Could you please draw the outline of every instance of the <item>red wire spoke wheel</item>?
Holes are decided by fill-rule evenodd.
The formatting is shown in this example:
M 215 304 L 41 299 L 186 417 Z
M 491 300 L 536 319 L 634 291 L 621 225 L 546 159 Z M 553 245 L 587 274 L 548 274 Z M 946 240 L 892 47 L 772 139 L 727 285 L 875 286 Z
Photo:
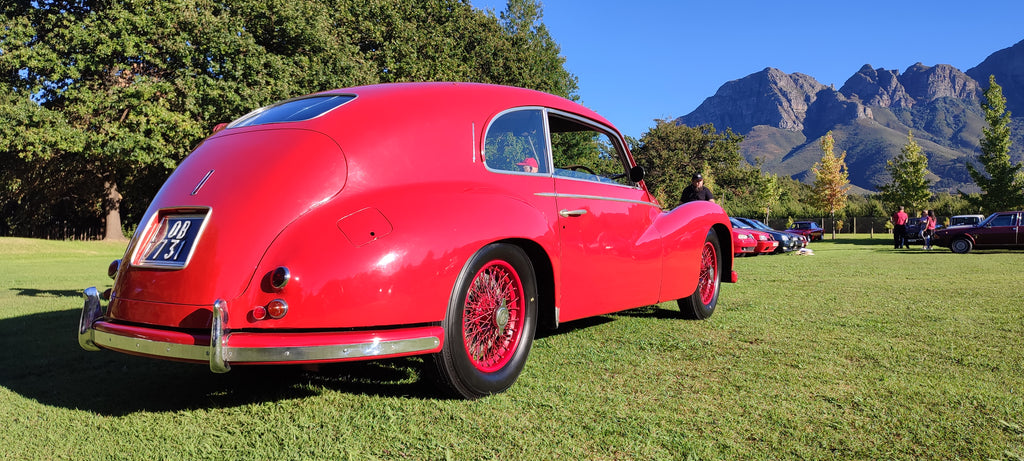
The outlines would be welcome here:
M 720 280 L 719 276 L 718 267 L 719 262 L 716 248 L 710 241 L 706 241 L 703 246 L 701 258 L 701 265 L 698 283 L 698 289 L 700 293 L 701 303 L 705 305 L 711 304 L 715 299 L 718 293 Z
M 473 365 L 482 372 L 492 372 L 498 370 L 510 360 L 514 353 L 523 329 L 525 305 L 523 298 L 523 286 L 516 272 L 506 261 L 493 261 L 484 267 L 475 275 L 466 298 L 463 316 L 463 333 L 466 352 Z
M 433 362 L 437 380 L 444 390 L 463 398 L 474 399 L 506 390 L 515 382 L 525 365 L 537 325 L 538 295 L 536 275 L 531 259 L 521 247 L 505 243 L 494 243 L 483 247 L 466 262 L 453 289 L 445 319 L 442 324 L 446 336 L 440 353 L 435 354 Z
M 712 315 L 716 306 L 721 284 L 721 249 L 717 233 L 712 228 L 708 232 L 699 257 L 696 288 L 691 295 L 677 301 L 682 316 L 691 319 L 706 319 Z

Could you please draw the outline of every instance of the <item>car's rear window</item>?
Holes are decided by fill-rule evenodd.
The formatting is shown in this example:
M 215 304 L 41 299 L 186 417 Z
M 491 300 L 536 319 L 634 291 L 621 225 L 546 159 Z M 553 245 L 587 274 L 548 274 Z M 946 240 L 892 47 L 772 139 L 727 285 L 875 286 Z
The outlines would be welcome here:
M 232 122 L 227 128 L 233 128 L 273 123 L 294 122 L 308 120 L 318 117 L 338 107 L 355 98 L 353 95 L 321 95 L 285 101 L 258 109 Z

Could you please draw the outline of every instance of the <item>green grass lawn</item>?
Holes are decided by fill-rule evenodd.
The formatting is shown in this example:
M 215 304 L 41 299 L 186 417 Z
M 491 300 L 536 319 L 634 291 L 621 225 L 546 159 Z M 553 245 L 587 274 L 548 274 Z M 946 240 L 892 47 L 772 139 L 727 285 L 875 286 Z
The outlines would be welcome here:
M 571 323 L 538 338 L 522 376 L 508 392 L 475 401 L 441 399 L 428 380 L 420 380 L 421 358 L 330 365 L 313 372 L 295 367 L 237 367 L 225 375 L 211 374 L 207 367 L 80 350 L 75 334 L 85 286 L 110 286 L 105 267 L 124 250 L 121 244 L 0 238 L 0 340 L 5 347 L 0 363 L 0 459 L 568 459 L 1022 459 L 1024 452 L 1024 287 L 1021 272 L 1024 252 L 995 251 L 955 255 L 946 250 L 892 250 L 891 240 L 858 235 L 812 243 L 814 256 L 780 255 L 737 259 L 740 283 L 724 285 L 717 313 L 707 321 L 680 320 L 674 302 Z

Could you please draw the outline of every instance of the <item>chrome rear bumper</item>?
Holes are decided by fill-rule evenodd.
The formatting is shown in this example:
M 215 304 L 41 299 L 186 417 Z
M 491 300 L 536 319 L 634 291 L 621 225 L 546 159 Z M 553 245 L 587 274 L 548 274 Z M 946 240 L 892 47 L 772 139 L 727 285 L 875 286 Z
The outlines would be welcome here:
M 209 363 L 211 371 L 221 373 L 229 371 L 232 364 L 323 362 L 383 358 L 440 352 L 444 330 L 439 326 L 416 327 L 370 331 L 314 333 L 232 332 L 226 328 L 228 318 L 227 303 L 218 299 L 213 305 L 213 313 L 209 337 L 197 337 L 187 333 L 124 325 L 103 320 L 103 310 L 97 288 L 91 287 L 84 291 L 85 299 L 78 332 L 79 345 L 85 350 L 94 351 L 108 349 L 126 353 L 175 360 Z

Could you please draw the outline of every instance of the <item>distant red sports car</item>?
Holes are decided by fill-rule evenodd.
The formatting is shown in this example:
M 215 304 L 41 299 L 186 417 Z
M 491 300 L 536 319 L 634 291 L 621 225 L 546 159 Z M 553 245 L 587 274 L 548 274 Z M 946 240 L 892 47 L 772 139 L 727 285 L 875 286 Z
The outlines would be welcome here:
M 755 240 L 756 244 L 755 248 L 753 252 L 754 255 L 774 253 L 779 246 L 780 242 L 776 241 L 770 233 L 754 228 L 745 222 L 735 217 L 731 217 L 730 221 L 733 227 L 734 232 L 739 231 L 748 235 Z
M 733 227 L 732 232 L 734 256 L 740 256 L 753 255 L 757 253 L 757 239 L 746 229 L 737 227 Z
M 79 343 L 88 350 L 106 349 L 164 359 L 207 363 L 215 373 L 243 364 L 315 363 L 427 354 L 443 385 L 458 395 L 474 398 L 508 389 L 523 369 L 538 325 L 554 327 L 563 322 L 676 299 L 686 317 L 707 318 L 716 308 L 721 282 L 735 282 L 731 228 L 727 215 L 713 202 L 694 202 L 664 210 L 648 190 L 620 132 L 599 115 L 569 100 L 530 90 L 482 84 L 426 83 L 377 85 L 330 91 L 285 101 L 253 111 L 213 134 L 183 161 L 154 198 L 122 258 L 111 265 L 113 289 L 101 296 L 94 287 L 87 290 L 79 330 Z

